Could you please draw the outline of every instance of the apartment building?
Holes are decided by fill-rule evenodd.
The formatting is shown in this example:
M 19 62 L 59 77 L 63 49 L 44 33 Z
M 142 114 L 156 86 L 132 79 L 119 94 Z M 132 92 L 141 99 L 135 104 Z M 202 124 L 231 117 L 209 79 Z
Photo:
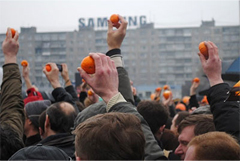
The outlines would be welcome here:
M 210 21 L 202 21 L 201 26 L 197 27 L 171 28 L 154 28 L 154 23 L 143 24 L 134 29 L 129 29 L 121 47 L 124 64 L 135 87 L 137 87 L 138 92 L 143 99 L 149 98 L 150 94 L 156 87 L 168 84 L 172 90 L 176 99 L 182 97 L 182 87 L 185 83 L 190 81 L 196 76 L 201 77 L 201 68 L 198 56 L 198 44 L 202 41 L 207 40 L 211 40 L 218 46 L 221 60 L 232 61 L 240 55 L 240 26 L 215 26 L 215 20 Z M 94 27 L 79 27 L 79 31 L 63 32 L 37 32 L 37 27 L 21 28 L 19 40 L 20 44 L 18 63 L 20 64 L 21 60 L 25 59 L 29 61 L 31 70 L 31 80 L 40 90 L 51 91 L 52 89 L 50 85 L 42 71 L 43 66 L 48 62 L 54 62 L 60 64 L 65 62 L 68 66 L 70 78 L 72 82 L 78 84 L 75 80 L 75 73 L 77 73 L 77 67 L 79 67 L 82 59 L 90 52 L 99 52 L 106 53 L 108 48 L 106 39 L 107 35 L 107 30 L 94 30 Z M 2 66 L 4 62 L 2 50 L 0 50 L 0 63 Z M 0 42 L 2 43 L 5 38 L 5 33 L 0 34 Z M 23 85 L 24 90 L 27 88 Z

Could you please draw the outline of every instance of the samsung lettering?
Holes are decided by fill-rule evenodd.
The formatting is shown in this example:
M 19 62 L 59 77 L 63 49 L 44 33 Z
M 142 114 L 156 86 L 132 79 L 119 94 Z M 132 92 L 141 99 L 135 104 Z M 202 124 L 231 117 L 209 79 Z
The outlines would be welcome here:
M 79 21 L 79 28 L 89 27 L 94 28 L 106 28 L 108 25 L 107 20 L 109 19 L 106 17 L 104 18 L 87 18 L 89 19 L 84 18 L 80 18 Z M 134 16 L 132 17 L 124 17 L 124 19 L 126 19 L 128 21 L 128 25 L 131 27 L 135 27 L 143 25 L 147 23 L 146 20 L 146 16 L 142 16 L 136 17 L 138 16 Z

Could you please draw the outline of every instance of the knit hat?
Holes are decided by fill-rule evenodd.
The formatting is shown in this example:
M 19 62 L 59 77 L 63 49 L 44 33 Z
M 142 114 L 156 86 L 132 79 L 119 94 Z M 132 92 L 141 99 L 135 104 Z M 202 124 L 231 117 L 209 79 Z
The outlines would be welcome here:
M 40 127 L 39 126 L 39 122 L 38 121 L 39 117 L 43 111 L 44 111 L 51 105 L 51 101 L 49 100 L 42 100 L 38 101 L 30 102 L 25 106 L 26 115 L 31 121 L 36 128 Z
M 72 160 L 64 151 L 56 147 L 52 146 L 46 146 L 41 144 L 37 144 L 37 145 L 26 147 L 19 150 L 8 159 L 11 160 Z
M 29 96 L 25 98 L 24 101 L 24 105 L 26 105 L 31 102 L 42 100 L 43 100 L 43 98 L 38 96 Z
M 40 92 L 36 91 L 37 90 L 33 87 L 31 88 L 30 88 L 26 91 L 28 96 L 22 101 L 24 101 L 24 105 L 25 105 L 30 102 L 36 101 L 43 100 L 42 94 Z

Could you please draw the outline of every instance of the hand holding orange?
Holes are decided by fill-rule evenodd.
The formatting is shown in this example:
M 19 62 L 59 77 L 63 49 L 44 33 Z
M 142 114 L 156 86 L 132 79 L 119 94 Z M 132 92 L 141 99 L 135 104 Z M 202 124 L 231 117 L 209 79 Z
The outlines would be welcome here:
M 193 80 L 193 82 L 199 83 L 200 81 L 201 80 L 197 77 L 196 76 Z
M 88 95 L 91 96 L 93 95 L 93 92 L 90 90 L 88 90 Z
M 11 29 L 12 37 L 13 38 L 15 36 L 16 30 L 12 28 L 9 29 Z M 7 36 L 7 33 L 6 34 Z
M 169 86 L 168 85 L 164 85 L 163 89 L 165 90 L 169 90 Z
M 160 92 L 162 89 L 163 88 L 159 87 L 155 89 L 156 92 Z
M 22 60 L 21 65 L 25 67 L 29 65 L 28 64 L 27 60 Z
M 46 71 L 50 72 L 51 71 L 51 67 L 50 64 L 47 64 L 45 67 Z
M 95 72 L 95 64 L 94 59 L 90 56 L 88 56 L 84 58 L 81 63 L 81 68 L 88 74 L 94 74 Z
M 204 42 L 201 42 L 199 45 L 199 50 L 201 53 L 201 55 L 202 53 L 207 60 L 208 58 L 208 49 Z
M 114 24 L 118 23 L 119 19 L 119 16 L 116 14 L 112 14 L 110 18 L 110 21 Z
M 165 90 L 163 93 L 164 98 L 167 99 L 168 99 L 170 95 L 172 92 L 169 90 Z

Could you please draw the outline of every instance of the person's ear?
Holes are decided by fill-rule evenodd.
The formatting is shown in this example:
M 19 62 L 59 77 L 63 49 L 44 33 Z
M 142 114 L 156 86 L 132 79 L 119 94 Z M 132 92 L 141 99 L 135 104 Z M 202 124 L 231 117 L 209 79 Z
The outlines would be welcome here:
M 164 125 L 160 127 L 160 132 L 163 133 L 166 125 Z
M 25 118 L 25 122 L 29 127 L 32 123 L 31 120 L 29 118 Z
M 43 131 L 41 127 L 39 127 L 39 133 L 41 137 L 43 135 Z
M 80 161 L 81 159 L 81 158 L 77 156 L 76 151 L 74 152 L 76 153 L 74 153 L 77 161 Z
M 50 121 L 48 115 L 46 115 L 45 124 L 44 123 L 45 129 L 46 129 L 50 127 Z

